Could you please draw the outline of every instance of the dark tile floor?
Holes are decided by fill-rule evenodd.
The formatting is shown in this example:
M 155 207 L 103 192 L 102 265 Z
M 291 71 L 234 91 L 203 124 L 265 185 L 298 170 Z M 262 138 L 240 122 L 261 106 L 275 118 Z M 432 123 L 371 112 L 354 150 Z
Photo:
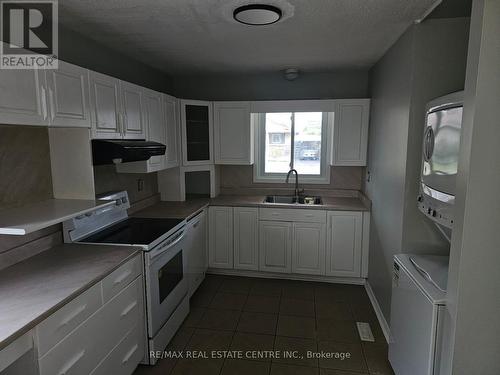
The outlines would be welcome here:
M 208 275 L 191 300 L 191 312 L 168 347 L 166 351 L 205 351 L 209 356 L 212 350 L 242 351 L 244 359 L 219 358 L 199 359 L 163 359 L 155 366 L 139 366 L 134 375 L 189 375 L 228 375 L 232 374 L 243 375 L 354 375 L 358 374 L 385 375 L 394 374 L 387 359 L 387 344 L 363 286 L 224 276 Z M 357 333 L 356 320 L 370 323 L 376 342 L 361 342 Z M 259 358 L 253 351 L 298 351 L 298 358 Z M 307 352 L 350 353 L 350 358 L 308 358 Z

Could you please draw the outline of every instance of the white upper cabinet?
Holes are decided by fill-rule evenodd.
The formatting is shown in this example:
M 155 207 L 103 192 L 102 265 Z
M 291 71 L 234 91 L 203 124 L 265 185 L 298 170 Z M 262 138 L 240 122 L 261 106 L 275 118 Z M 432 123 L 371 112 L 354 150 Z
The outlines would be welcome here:
M 323 275 L 325 274 L 325 261 L 326 231 L 325 224 L 317 223 L 306 223 L 298 222 L 294 224 L 294 228 L 292 252 L 292 273 L 302 274 Z
M 120 114 L 120 84 L 118 79 L 102 74 L 94 72 L 90 72 L 90 92 L 93 138 L 97 138 L 110 139 L 123 137 L 119 118 Z
M 45 92 L 45 72 L 37 70 L 0 70 L 0 124 L 48 125 L 48 119 L 47 106 Z
M 354 211 L 333 211 L 327 213 L 327 227 L 326 274 L 329 276 L 352 277 L 361 277 L 362 250 L 363 230 L 363 213 Z
M 259 266 L 258 257 L 259 250 L 258 235 L 258 208 L 246 207 L 235 207 L 233 212 L 234 216 L 234 268 L 237 269 L 258 270 Z
M 48 96 L 48 102 L 49 124 L 52 126 L 69 127 L 91 127 L 91 118 L 89 104 L 89 74 L 88 70 L 59 60 L 58 69 L 45 71 L 46 77 Z
M 250 102 L 214 102 L 214 140 L 215 164 L 250 165 L 254 163 L 254 134 L 251 123 L 250 108 Z
M 146 139 L 146 131 L 144 107 L 143 102 L 143 91 L 142 87 L 126 82 L 120 80 L 121 110 L 122 125 L 123 127 L 122 131 L 124 139 Z
M 181 118 L 183 166 L 208 165 L 213 164 L 213 129 L 212 106 L 212 102 L 189 100 L 181 100 Z
M 345 99 L 335 101 L 333 136 L 333 140 L 331 154 L 331 165 L 336 166 L 366 166 L 367 156 L 367 149 L 370 103 L 369 99 Z
M 166 133 L 167 139 L 166 148 L 166 163 L 165 167 L 168 168 L 178 167 L 180 164 L 180 125 L 178 113 L 178 106 L 179 104 L 177 99 L 168 95 L 163 95 L 164 112 L 166 125 Z
M 150 141 L 154 141 L 166 145 L 166 133 L 165 118 L 163 113 L 162 94 L 154 91 L 153 90 L 143 89 L 146 116 L 147 132 L 147 139 Z M 147 161 L 150 168 L 149 172 L 156 170 L 164 169 L 165 163 L 165 155 L 156 155 L 158 156 L 153 156 Z

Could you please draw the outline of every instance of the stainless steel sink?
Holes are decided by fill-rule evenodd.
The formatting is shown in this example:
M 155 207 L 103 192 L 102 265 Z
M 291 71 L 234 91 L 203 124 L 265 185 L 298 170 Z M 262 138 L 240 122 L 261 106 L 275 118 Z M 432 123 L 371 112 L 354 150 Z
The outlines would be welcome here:
M 264 203 L 277 204 L 288 204 L 293 205 L 297 204 L 304 205 L 322 205 L 322 201 L 321 197 L 317 196 L 312 197 L 304 196 L 300 196 L 297 201 L 296 196 L 287 196 L 271 195 L 265 197 Z

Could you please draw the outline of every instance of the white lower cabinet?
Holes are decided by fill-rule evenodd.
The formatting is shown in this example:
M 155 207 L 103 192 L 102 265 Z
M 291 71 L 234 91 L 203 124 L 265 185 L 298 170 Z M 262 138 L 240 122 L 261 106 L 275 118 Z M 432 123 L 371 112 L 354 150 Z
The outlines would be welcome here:
M 333 211 L 327 213 L 327 238 L 326 275 L 330 276 L 351 277 L 361 277 L 363 225 L 363 216 L 362 212 L 352 211 Z
M 244 207 L 235 207 L 233 212 L 234 218 L 234 269 L 253 270 L 259 270 L 259 243 L 258 214 L 258 208 Z
M 102 374 L 106 373 L 131 374 L 144 355 L 145 333 L 143 293 L 143 281 L 140 268 L 136 269 L 135 264 L 141 260 L 139 256 L 124 265 L 100 282 L 53 314 L 35 328 L 35 334 L 38 345 L 38 359 L 40 375 L 69 374 L 75 375 Z M 108 280 L 116 282 L 116 275 L 126 276 L 118 288 L 112 289 L 116 293 L 103 303 L 102 293 L 107 289 Z
M 209 208 L 209 267 L 214 268 L 220 268 L 233 269 L 233 207 L 228 207 L 213 206 Z
M 264 271 L 287 273 L 291 273 L 291 263 L 292 233 L 293 225 L 291 222 L 273 221 L 260 221 L 259 226 L 259 270 Z
M 325 275 L 325 253 L 326 229 L 325 224 L 317 223 L 306 223 L 294 223 L 294 230 L 292 250 L 292 273 L 302 274 L 321 275 Z
M 327 276 L 351 278 L 366 278 L 368 265 L 369 212 L 353 211 L 331 211 L 300 208 L 296 209 L 279 208 L 231 207 L 213 206 L 209 208 L 209 267 L 214 268 L 232 269 L 236 270 L 281 273 L 317 276 Z

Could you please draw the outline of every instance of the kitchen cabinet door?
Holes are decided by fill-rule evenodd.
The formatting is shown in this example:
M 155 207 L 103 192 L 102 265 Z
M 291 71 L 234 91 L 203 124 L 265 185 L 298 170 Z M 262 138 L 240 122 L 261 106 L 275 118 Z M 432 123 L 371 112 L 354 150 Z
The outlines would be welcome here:
M 151 90 L 144 89 L 144 99 L 146 112 L 147 134 L 147 140 L 158 142 L 162 144 L 166 144 L 166 129 L 163 111 L 162 100 L 162 94 Z M 165 155 L 158 155 L 156 156 L 152 156 L 148 161 L 149 172 L 165 169 Z
M 250 106 L 250 102 L 214 102 L 214 138 L 215 164 L 250 165 L 254 164 L 254 133 L 251 123 Z
M 172 96 L 164 95 L 163 98 L 164 110 L 166 126 L 167 145 L 166 154 L 166 168 L 178 167 L 180 164 L 180 125 L 178 113 L 178 100 Z
M 48 96 L 50 125 L 64 127 L 79 127 L 90 128 L 92 124 L 91 119 L 89 99 L 89 70 L 61 61 L 59 61 L 58 69 L 52 70 L 46 70 L 46 76 Z
M 233 269 L 233 207 L 225 207 L 213 206 L 209 208 L 209 267 L 216 268 L 220 268 Z
M 120 87 L 118 79 L 102 74 L 94 72 L 90 72 L 90 103 L 92 123 L 93 138 L 108 139 L 123 138 L 122 128 L 120 124 Z
M 189 100 L 181 100 L 180 106 L 181 110 L 182 149 L 183 161 L 183 166 L 209 165 L 213 163 L 213 123 L 212 102 Z
M 188 222 L 188 237 L 187 241 L 188 257 L 188 265 L 187 263 L 189 286 L 189 294 L 192 295 L 196 290 L 204 279 L 207 268 L 207 229 L 206 210 L 204 210 Z
M 348 99 L 344 100 L 336 100 L 335 105 L 332 148 L 331 153 L 331 165 L 336 166 L 366 166 L 370 103 L 370 99 Z
M 260 221 L 259 226 L 259 271 L 265 271 L 287 273 L 291 273 L 291 259 L 292 237 L 293 223 L 289 222 L 271 221 Z
M 126 139 L 146 139 L 146 120 L 144 110 L 143 95 L 143 91 L 142 87 L 126 82 L 120 80 L 121 108 L 121 114 L 123 122 L 123 137 Z
M 326 236 L 326 228 L 324 224 L 316 223 L 304 223 L 296 222 L 294 225 L 292 252 L 292 273 L 302 274 L 323 275 L 325 274 L 325 258 Z
M 333 211 L 328 213 L 327 223 L 326 275 L 330 276 L 355 277 L 361 277 L 362 240 L 363 234 L 362 221 L 362 212 L 350 211 Z
M 48 125 L 48 121 L 47 106 L 45 92 L 45 75 L 44 71 L 34 70 L 0 70 L 0 123 L 5 124 L 28 125 L 40 125 L 44 126 Z
M 259 253 L 258 248 L 258 208 L 242 207 L 234 207 L 234 269 L 259 270 L 258 254 Z

